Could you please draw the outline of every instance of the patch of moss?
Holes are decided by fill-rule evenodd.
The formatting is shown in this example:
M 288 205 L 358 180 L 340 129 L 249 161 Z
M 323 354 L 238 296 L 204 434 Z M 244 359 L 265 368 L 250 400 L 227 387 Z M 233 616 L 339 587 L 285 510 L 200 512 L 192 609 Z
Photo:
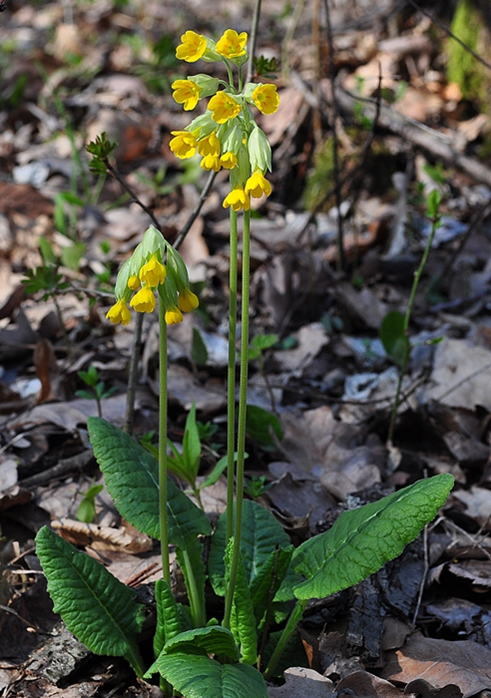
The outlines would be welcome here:
M 488 110 L 491 104 L 491 81 L 488 69 L 474 58 L 463 46 L 450 37 L 447 42 L 448 63 L 447 70 L 447 77 L 450 82 L 456 82 L 462 91 L 463 97 L 470 100 L 483 111 Z M 475 52 L 489 60 L 489 32 L 484 23 L 482 15 L 473 0 L 459 0 L 451 26 L 452 32 Z

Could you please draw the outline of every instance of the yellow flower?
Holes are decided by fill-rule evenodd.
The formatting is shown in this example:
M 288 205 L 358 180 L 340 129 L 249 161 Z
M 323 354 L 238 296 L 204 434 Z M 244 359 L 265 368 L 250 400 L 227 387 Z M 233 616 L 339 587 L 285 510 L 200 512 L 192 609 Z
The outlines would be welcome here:
M 124 325 L 128 325 L 131 319 L 131 314 L 124 301 L 120 300 L 114 304 L 106 314 L 106 318 L 114 324 L 122 323 Z
M 236 213 L 241 210 L 249 210 L 250 206 L 250 201 L 249 196 L 241 187 L 236 187 L 228 194 L 224 200 L 222 206 L 227 209 L 230 205 Z
M 186 289 L 179 294 L 178 301 L 178 305 L 179 309 L 183 312 L 190 312 L 198 307 L 199 303 L 199 299 L 190 289 Z
M 188 131 L 182 130 L 184 131 L 172 131 L 171 133 L 174 137 L 169 144 L 171 150 L 179 159 L 185 159 L 193 157 L 196 152 L 196 138 L 194 134 Z
M 245 188 L 245 192 L 255 198 L 260 198 L 264 194 L 268 197 L 271 193 L 272 190 L 271 185 L 267 179 L 264 176 L 260 170 L 256 170 L 253 175 L 248 178 L 246 182 Z
M 165 312 L 165 322 L 169 325 L 175 324 L 179 323 L 183 321 L 183 316 L 181 310 L 175 307 Z
M 209 171 L 213 169 L 216 173 L 219 171 L 221 166 L 219 157 L 212 155 L 207 155 L 201 160 L 200 165 L 204 170 Z
M 179 45 L 176 50 L 176 57 L 181 60 L 192 63 L 198 61 L 204 54 L 207 46 L 206 39 L 203 35 L 190 31 L 188 31 L 180 37 L 182 44 Z
M 198 85 L 191 80 L 185 79 L 174 80 L 171 86 L 174 91 L 173 97 L 176 102 L 183 105 L 184 110 L 188 111 L 195 109 L 200 97 L 201 91 Z
M 153 288 L 165 282 L 167 271 L 164 265 L 159 262 L 155 257 L 152 257 L 145 265 L 140 268 L 139 277 L 142 283 L 144 283 L 149 287 Z
M 266 114 L 271 114 L 277 111 L 279 104 L 279 97 L 276 86 L 271 84 L 267 84 L 263 85 L 259 85 L 252 93 L 252 99 L 261 113 Z
M 230 151 L 225 152 L 220 158 L 220 164 L 224 169 L 230 170 L 236 167 L 238 161 L 236 155 Z
M 220 141 L 216 134 L 216 131 L 214 131 L 208 135 L 200 140 L 197 145 L 198 153 L 203 157 L 208 155 L 219 156 L 221 147 Z
M 241 112 L 241 106 L 229 95 L 225 91 L 220 91 L 211 98 L 208 104 L 208 108 L 212 113 L 212 119 L 219 124 L 224 124 L 230 119 L 234 118 Z
M 156 303 L 155 295 L 151 289 L 147 287 L 143 287 L 130 301 L 130 306 L 134 308 L 138 312 L 142 312 L 151 313 L 155 309 Z
M 228 28 L 216 44 L 216 49 L 217 53 L 229 59 L 237 58 L 245 55 L 246 51 L 245 46 L 247 42 L 248 36 L 246 32 L 242 32 L 240 35 L 234 30 Z
M 139 289 L 140 285 L 140 281 L 138 277 L 135 275 L 133 275 L 129 277 L 128 282 L 128 286 L 131 290 L 135 291 Z

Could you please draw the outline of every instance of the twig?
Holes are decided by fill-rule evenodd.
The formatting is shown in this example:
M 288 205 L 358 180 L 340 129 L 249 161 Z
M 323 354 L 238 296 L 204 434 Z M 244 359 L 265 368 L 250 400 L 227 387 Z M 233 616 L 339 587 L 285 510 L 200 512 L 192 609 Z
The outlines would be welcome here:
M 428 543 L 428 527 L 426 524 L 423 530 L 423 542 L 424 568 L 420 584 L 419 592 L 415 610 L 412 621 L 412 626 L 415 626 L 420 609 L 425 586 L 429 568 Z
M 491 70 L 491 64 L 489 63 L 477 53 L 469 46 L 452 32 L 451 29 L 444 24 L 433 15 L 423 8 L 414 0 L 408 0 L 409 4 L 426 16 L 435 24 L 440 28 L 451 38 L 457 42 L 478 61 L 487 68 Z
M 392 108 L 381 104 L 379 115 L 379 125 L 390 130 L 414 145 L 421 148 L 467 174 L 474 180 L 491 186 L 491 169 L 482 164 L 478 161 L 456 150 L 451 138 L 415 120 L 404 116 Z M 365 106 L 363 110 L 363 115 L 373 119 L 376 111 L 376 104 L 374 100 L 355 95 L 336 84 L 336 96 L 339 104 L 343 110 L 353 113 L 355 104 L 362 102 Z
M 339 162 L 339 145 L 337 131 L 337 121 L 339 113 L 338 105 L 334 86 L 335 82 L 334 45 L 330 15 L 329 0 L 324 0 L 324 4 L 326 16 L 327 35 L 329 48 L 329 70 L 332 89 L 332 122 L 331 126 L 333 142 L 333 170 L 335 185 L 334 187 L 337 212 L 338 242 L 338 271 L 343 271 L 345 268 L 345 257 L 343 237 L 343 221 L 341 213 L 341 192 Z
M 205 200 L 209 193 L 215 180 L 216 175 L 215 171 L 211 171 L 207 181 L 193 210 L 185 223 L 182 227 L 173 245 L 173 246 L 177 251 L 179 249 L 183 241 L 200 212 Z
M 460 241 L 458 246 L 453 252 L 444 267 L 440 275 L 442 279 L 445 279 L 451 270 L 457 258 L 461 253 L 466 244 L 473 233 L 491 210 L 491 200 L 485 203 L 475 212 L 470 221 L 466 232 Z
M 340 186 L 343 187 L 357 176 L 359 172 L 364 169 L 374 138 L 376 129 L 379 119 L 381 104 L 381 68 L 379 65 L 379 83 L 376 95 L 376 108 L 370 131 L 363 145 L 361 153 L 361 160 L 354 168 L 340 179 Z M 315 217 L 325 203 L 336 191 L 336 187 L 333 187 L 325 193 L 319 201 L 315 205 L 302 230 L 299 235 L 299 241 L 310 225 L 315 221 Z M 303 91 L 308 91 L 307 86 L 302 82 L 301 86 Z M 309 94 L 313 97 L 313 93 Z
M 246 78 L 245 82 L 247 83 L 251 81 L 253 73 L 254 63 L 254 56 L 257 42 L 257 38 L 260 14 L 261 10 L 261 4 L 262 0 L 256 0 L 256 3 L 252 20 L 250 43 L 250 52 L 247 67 Z
M 110 163 L 107 158 L 101 158 L 107 170 L 121 185 L 130 195 L 134 203 L 137 203 L 147 214 L 150 218 L 157 229 L 162 233 L 160 224 L 153 213 L 139 198 L 132 188 L 116 169 Z
M 76 471 L 82 471 L 93 458 L 93 452 L 90 450 L 86 450 L 75 456 L 62 460 L 54 466 L 42 472 L 27 478 L 20 480 L 18 484 L 22 487 L 27 488 L 45 484 L 49 482 L 53 479 L 63 477 Z
M 289 59 L 290 53 L 290 46 L 292 42 L 294 34 L 301 17 L 305 4 L 306 0 L 297 0 L 291 16 L 291 19 L 282 44 L 281 57 L 281 65 L 283 77 L 285 82 L 288 83 L 290 79 L 290 63 Z

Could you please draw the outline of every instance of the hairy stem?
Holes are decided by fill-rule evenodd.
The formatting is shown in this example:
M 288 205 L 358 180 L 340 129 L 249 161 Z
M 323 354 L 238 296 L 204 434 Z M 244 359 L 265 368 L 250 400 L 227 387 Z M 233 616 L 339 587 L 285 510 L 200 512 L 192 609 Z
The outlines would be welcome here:
M 165 320 L 165 305 L 159 295 L 158 307 L 160 336 L 159 341 L 159 507 L 161 548 L 163 579 L 170 585 L 170 573 L 167 510 L 167 445 L 167 326 Z
M 242 292 L 241 325 L 240 370 L 239 387 L 239 402 L 237 448 L 236 490 L 235 505 L 234 538 L 233 552 L 229 584 L 227 591 L 225 602 L 224 626 L 229 628 L 233 597 L 236 582 L 241 543 L 243 502 L 245 451 L 246 421 L 248 370 L 249 338 L 249 302 L 250 280 L 250 211 L 244 211 L 244 218 L 242 268 Z
M 229 325 L 228 348 L 227 391 L 227 514 L 226 537 L 227 543 L 233 534 L 234 471 L 235 457 L 235 380 L 237 312 L 237 214 L 231 207 L 230 212 L 230 259 L 229 282 Z

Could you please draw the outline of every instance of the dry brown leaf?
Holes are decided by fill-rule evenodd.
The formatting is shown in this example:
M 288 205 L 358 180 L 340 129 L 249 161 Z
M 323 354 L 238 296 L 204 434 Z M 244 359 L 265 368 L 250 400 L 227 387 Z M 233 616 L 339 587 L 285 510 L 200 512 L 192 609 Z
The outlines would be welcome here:
M 491 394 L 489 390 L 489 386 L 491 379 L 491 352 L 480 346 L 470 346 L 466 341 L 455 339 L 447 339 L 437 346 L 434 359 L 434 367 L 431 376 L 430 387 L 426 394 L 426 400 L 433 399 L 446 405 L 468 409 L 473 409 L 479 405 L 491 412 Z
M 472 518 L 485 530 L 491 531 L 491 490 L 475 486 L 471 486 L 470 490 L 457 490 L 452 493 L 454 497 L 466 505 L 466 514 Z
M 401 698 L 409 695 L 401 691 L 392 684 L 387 681 L 365 671 L 357 671 L 345 677 L 337 684 L 336 688 L 340 698 L 348 697 L 355 698 Z
M 135 553 L 147 552 L 152 549 L 153 545 L 152 539 L 134 529 L 132 533 L 128 533 L 125 527 L 115 528 L 82 522 L 66 518 L 62 518 L 52 522 L 52 528 L 63 538 L 72 544 L 78 546 L 88 546 L 96 550 L 120 550 Z
M 56 357 L 51 342 L 46 339 L 41 339 L 36 345 L 34 352 L 34 362 L 37 376 L 41 382 L 41 389 L 38 394 L 35 403 L 39 404 L 53 400 L 62 396 L 59 393 L 59 382 L 60 376 Z
M 388 664 L 381 674 L 385 679 L 406 684 L 405 693 L 413 691 L 427 696 L 434 695 L 434 691 L 440 691 L 452 687 L 454 692 L 441 695 L 466 698 L 491 688 L 491 650 L 472 641 L 449 641 L 424 637 L 417 632 L 408 639 L 402 649 L 388 655 Z
M 381 481 L 381 468 L 384 458 L 384 449 L 376 438 L 364 443 L 364 436 L 359 426 L 340 422 L 335 419 L 330 407 L 324 406 L 301 414 L 285 412 L 282 416 L 284 434 L 282 445 L 291 462 L 301 465 L 306 471 L 315 473 L 328 491 L 340 500 L 344 500 L 348 494 L 371 486 Z
M 332 681 L 312 669 L 300 667 L 293 667 L 288 669 L 284 672 L 285 684 L 279 687 L 268 687 L 268 698 L 304 698 L 307 696 L 310 698 L 329 698 L 335 694 L 334 685 Z

